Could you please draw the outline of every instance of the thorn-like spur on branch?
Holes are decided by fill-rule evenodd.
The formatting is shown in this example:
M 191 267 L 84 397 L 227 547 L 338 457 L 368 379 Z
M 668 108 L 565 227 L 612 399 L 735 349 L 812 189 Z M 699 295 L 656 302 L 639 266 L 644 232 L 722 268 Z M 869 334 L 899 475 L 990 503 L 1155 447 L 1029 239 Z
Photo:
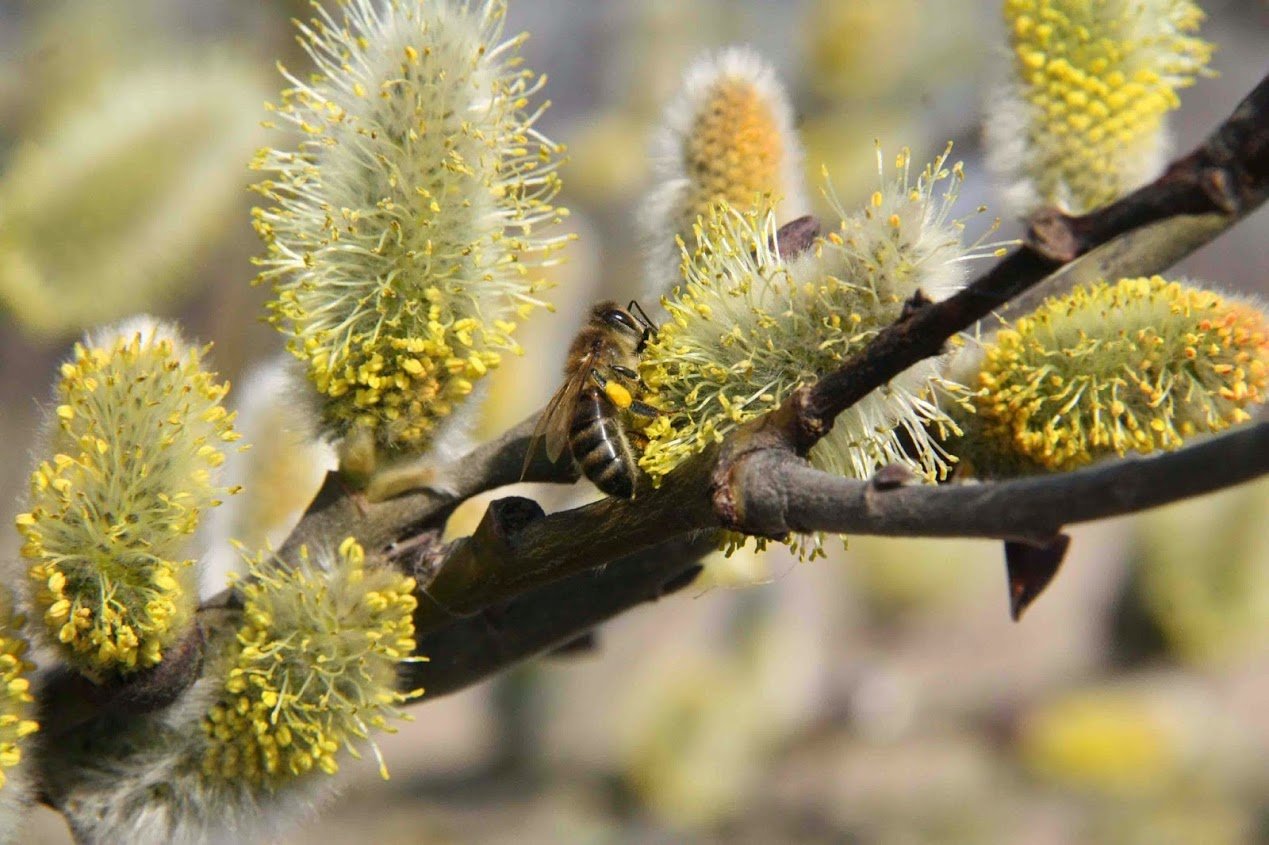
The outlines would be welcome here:
M 946 342 L 1058 270 L 1100 246 L 1151 225 L 1182 216 L 1215 214 L 1223 225 L 1203 227 L 1202 239 L 1185 245 L 1189 252 L 1259 206 L 1269 195 L 1269 76 L 1265 77 L 1203 145 L 1173 163 L 1158 179 L 1108 206 L 1077 218 L 1052 209 L 1033 217 L 1025 243 L 965 289 L 941 302 L 905 309 L 904 315 L 851 360 L 787 400 L 797 413 L 789 419 L 794 424 L 787 433 L 790 445 L 803 455 L 830 430 L 836 416 L 919 361 L 940 354 Z
M 1048 543 L 1041 545 L 1011 541 L 1005 541 L 1005 555 L 1009 592 L 1011 618 L 1016 622 L 1054 578 L 1070 545 L 1070 536 L 1060 533 Z

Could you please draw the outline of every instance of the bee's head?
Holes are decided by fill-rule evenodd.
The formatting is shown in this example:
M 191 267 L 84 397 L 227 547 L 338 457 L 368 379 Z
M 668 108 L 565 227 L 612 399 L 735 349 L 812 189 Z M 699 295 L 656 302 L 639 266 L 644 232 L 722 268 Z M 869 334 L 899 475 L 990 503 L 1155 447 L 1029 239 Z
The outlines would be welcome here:
M 590 320 L 592 324 L 614 329 L 638 336 L 642 336 L 643 328 L 629 312 L 621 307 L 614 301 L 604 301 L 597 304 L 592 308 Z

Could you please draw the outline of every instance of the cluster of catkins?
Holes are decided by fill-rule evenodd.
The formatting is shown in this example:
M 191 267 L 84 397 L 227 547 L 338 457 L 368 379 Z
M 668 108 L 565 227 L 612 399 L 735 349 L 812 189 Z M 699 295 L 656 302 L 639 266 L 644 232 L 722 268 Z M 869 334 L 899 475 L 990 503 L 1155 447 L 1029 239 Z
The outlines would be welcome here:
M 8 833 L 35 792 L 52 797 L 85 841 L 201 841 L 270 825 L 311 799 L 344 750 L 353 752 L 419 691 L 397 689 L 397 664 L 414 658 L 415 583 L 347 538 L 296 552 L 252 554 L 215 626 L 204 625 L 198 582 L 215 580 L 191 542 L 207 518 L 257 549 L 269 540 L 268 526 L 245 527 L 242 512 L 282 522 L 304 503 L 286 499 L 317 460 L 275 460 L 272 448 L 243 476 L 251 507 L 231 509 L 240 487 L 222 481 L 222 463 L 240 461 L 227 385 L 206 369 L 206 352 L 163 323 L 143 317 L 86 336 L 60 370 L 26 509 L 17 519 L 24 567 L 14 596 L 0 596 L 0 833 Z M 304 139 L 294 148 L 264 149 L 251 165 L 263 175 L 253 222 L 265 245 L 257 281 L 270 287 L 269 319 L 286 338 L 322 436 L 337 445 L 340 472 L 370 500 L 431 479 L 431 467 L 454 452 L 484 379 L 517 344 L 513 334 L 545 284 L 536 275 L 568 240 L 556 233 L 559 148 L 535 127 L 545 107 L 531 105 L 545 80 L 519 65 L 521 37 L 504 38 L 501 0 L 342 0 L 298 27 L 315 71 L 291 75 L 273 116 Z M 937 301 L 965 286 L 970 260 L 1000 255 L 1007 245 L 967 236 L 968 218 L 955 210 L 965 170 L 946 150 L 929 164 L 914 164 L 909 150 L 877 151 L 877 189 L 856 206 L 841 201 L 823 175 L 829 217 L 794 249 L 777 232 L 810 211 L 791 106 L 773 70 L 752 51 L 731 48 L 692 67 L 656 138 L 653 184 L 640 218 L 647 254 L 647 299 L 661 302 L 661 324 L 641 353 L 640 382 L 657 414 L 644 428 L 639 463 L 651 485 L 862 350 L 918 292 Z M 1106 456 L 1163 449 L 1242 421 L 1269 386 L 1269 328 L 1258 306 L 1190 284 L 1156 278 L 1106 280 L 1063 293 L 988 337 L 965 340 L 960 362 L 935 359 L 916 365 L 842 414 L 807 458 L 818 469 L 862 479 L 895 462 L 936 484 L 957 469 L 991 475 L 1069 470 Z M 992 119 L 991 157 L 1018 214 L 1049 204 L 1082 213 L 1151 177 L 1162 150 L 1163 115 L 1204 68 L 1212 48 L 1192 34 L 1202 14 L 1187 0 L 1091 3 L 1069 0 L 1007 0 L 1015 62 Z M 39 660 L 98 684 L 126 684 L 202 648 L 199 677 L 176 703 L 122 721 L 104 713 L 77 730 L 74 748 L 33 744 L 30 638 L 40 647 Z M 260 421 L 252 437 L 266 441 L 280 426 Z M 807 555 L 820 550 L 819 536 L 793 541 Z
M 654 483 L 746 422 L 774 409 L 795 390 L 844 363 L 898 318 L 905 302 L 918 292 L 937 301 L 964 287 L 971 259 L 1003 254 L 1007 244 L 967 238 L 968 217 L 954 211 L 964 171 L 947 150 L 927 166 L 913 166 L 906 148 L 892 160 L 878 148 L 878 189 L 856 209 L 843 205 L 826 179 L 822 192 L 833 215 L 813 241 L 782 252 L 778 229 L 806 212 L 800 150 L 787 99 L 771 69 L 752 53 L 732 50 L 702 61 L 690 72 L 658 138 L 655 177 L 642 220 L 648 248 L 648 296 L 660 299 L 669 316 L 643 354 L 641 373 L 660 415 L 648 427 L 640 464 Z M 960 474 L 1003 475 L 1072 469 L 1103 457 L 1178 447 L 1187 436 L 1217 431 L 1248 418 L 1248 407 L 1264 400 L 1269 362 L 1269 322 L 1254 303 L 1159 278 L 1111 279 L 1065 292 L 989 337 L 961 338 L 962 354 L 918 363 L 843 413 L 807 457 L 818 469 L 862 479 L 889 463 L 901 463 L 930 483 Z M 1011 211 L 1022 216 L 1048 204 L 1078 214 L 1104 204 L 1157 174 L 1166 147 L 1164 113 L 1178 105 L 1177 91 L 1203 73 L 1212 47 L 1192 34 L 1203 16 L 1189 0 L 1136 3 L 1009 0 L 1003 5 L 1016 63 L 990 107 L 989 160 L 1004 183 Z M 817 554 L 822 537 L 793 538 L 801 553 Z
M 0 840 L 18 835 L 23 807 L 40 793 L 55 802 L 83 841 L 184 842 L 254 838 L 314 801 L 348 754 L 401 718 L 400 706 L 421 691 L 398 688 L 398 664 L 415 659 L 415 583 L 349 537 L 275 554 L 266 545 L 305 502 L 322 456 L 271 420 L 288 397 L 273 373 L 260 376 L 265 397 L 247 428 L 259 450 L 243 458 L 225 383 L 207 368 L 207 349 L 187 343 L 173 325 L 139 317 L 87 335 L 60 369 L 26 508 L 16 521 L 24 542 L 17 594 L 3 605 L 0 648 L 7 672 L 0 710 Z M 299 30 L 317 72 L 288 77 L 275 117 L 304 133 L 298 149 L 265 149 L 252 165 L 266 176 L 255 188 L 267 200 L 253 221 L 266 246 L 258 281 L 273 286 L 269 315 L 301 362 L 319 433 L 339 444 L 342 470 L 360 483 L 405 455 L 445 453 L 463 422 L 456 411 L 514 343 L 515 324 L 538 302 L 532 271 L 566 241 L 539 232 L 564 214 L 553 207 L 559 149 L 534 128 L 543 108 L 529 105 L 544 81 L 519 65 L 521 37 L 503 38 L 504 3 L 436 0 L 353 0 L 316 11 Z M 45 745 L 27 739 L 35 730 L 28 640 L 38 648 L 37 663 L 103 686 L 127 686 L 201 657 L 193 684 L 172 704 L 122 719 L 103 713 Z M 208 535 L 222 546 L 232 537 L 258 549 L 236 564 L 196 547 Z M 221 591 L 224 569 L 246 569 L 231 583 L 234 599 L 200 611 L 200 583 Z M 224 481 L 227 463 L 243 484 Z
M 230 387 L 206 369 L 205 349 L 189 345 L 172 326 L 145 317 L 87 335 L 60 369 L 44 437 L 44 457 L 31 475 L 28 510 L 17 517 L 26 572 L 16 596 L 3 603 L 0 655 L 6 676 L 0 703 L 0 794 L 5 795 L 5 833 L 15 834 L 22 806 L 37 789 L 73 811 L 69 820 L 90 841 L 202 841 L 219 830 L 251 835 L 260 822 L 278 818 L 260 810 L 291 796 L 302 806 L 317 788 L 309 771 L 335 772 L 337 754 L 385 727 L 414 692 L 397 690 L 397 665 L 413 657 L 414 581 L 386 564 L 370 561 L 354 539 L 281 557 L 265 551 L 251 558 L 237 587 L 241 611 L 212 626 L 198 617 L 200 564 L 190 544 L 203 519 L 239 490 L 220 481 L 226 454 L 238 450 L 235 415 L 222 404 Z M 202 650 L 200 675 L 178 704 L 139 715 L 125 724 L 104 715 L 77 729 L 75 741 L 22 742 L 38 728 L 31 719 L 29 636 L 38 648 L 38 662 L 80 674 L 93 684 L 126 685 Z

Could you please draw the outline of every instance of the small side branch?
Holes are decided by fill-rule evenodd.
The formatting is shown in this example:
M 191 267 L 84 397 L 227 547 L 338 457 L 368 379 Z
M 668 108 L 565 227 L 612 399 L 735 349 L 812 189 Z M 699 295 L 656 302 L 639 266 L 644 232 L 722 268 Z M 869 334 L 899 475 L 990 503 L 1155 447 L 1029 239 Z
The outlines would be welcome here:
M 685 466 L 658 489 L 649 490 L 630 501 L 612 498 L 546 516 L 534 502 L 514 497 L 493 502 L 473 536 L 455 541 L 438 557 L 418 560 L 413 568 L 422 596 L 415 627 L 422 632 L 529 591 L 580 573 L 595 570 L 631 554 L 697 531 L 717 528 L 706 483 L 712 452 Z
M 414 490 L 383 502 L 371 503 L 350 490 L 337 473 L 329 473 L 321 489 L 299 524 L 278 552 L 283 559 L 297 551 L 300 546 L 353 536 L 367 549 L 385 551 L 396 542 L 430 530 L 439 533 L 456 507 L 473 496 L 521 481 L 561 483 L 571 483 L 579 477 L 570 460 L 552 464 L 540 450 L 521 478 L 525 456 L 538 415 L 534 414 L 500 436 L 477 447 L 460 459 L 433 467 L 434 485 Z

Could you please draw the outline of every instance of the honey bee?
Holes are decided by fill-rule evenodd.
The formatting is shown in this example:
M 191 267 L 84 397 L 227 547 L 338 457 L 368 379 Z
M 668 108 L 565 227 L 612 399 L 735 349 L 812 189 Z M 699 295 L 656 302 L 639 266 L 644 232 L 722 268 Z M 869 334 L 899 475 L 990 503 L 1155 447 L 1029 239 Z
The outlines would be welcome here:
M 640 354 L 656 329 L 635 301 L 625 310 L 607 300 L 593 306 L 588 321 L 570 346 L 562 385 L 548 403 L 534 431 L 524 465 L 526 472 L 538 442 L 545 438 L 546 454 L 554 463 L 567 447 L 581 472 L 605 494 L 628 499 L 634 496 L 638 471 L 628 429 L 630 417 L 654 418 L 658 411 L 635 397 L 643 390 L 636 368 Z

